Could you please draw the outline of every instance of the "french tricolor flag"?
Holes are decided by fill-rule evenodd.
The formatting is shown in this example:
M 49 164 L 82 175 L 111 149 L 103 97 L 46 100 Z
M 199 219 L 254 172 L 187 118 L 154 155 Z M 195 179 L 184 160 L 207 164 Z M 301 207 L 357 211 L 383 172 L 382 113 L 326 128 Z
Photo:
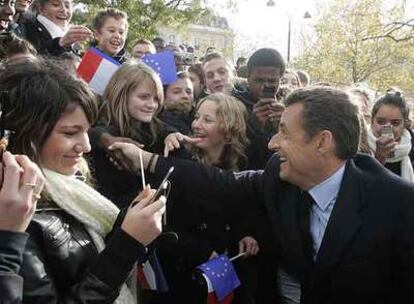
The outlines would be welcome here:
M 150 290 L 160 292 L 165 292 L 169 290 L 169 288 L 161 265 L 155 252 L 153 252 L 148 256 L 148 260 L 143 264 L 138 266 L 138 271 L 137 275 L 138 277 L 138 281 L 144 290 Z
M 103 96 L 106 87 L 113 74 L 118 70 L 121 64 L 99 50 L 95 48 L 91 48 L 85 53 L 79 66 L 77 70 L 78 76 L 88 83 L 89 87 L 96 93 Z

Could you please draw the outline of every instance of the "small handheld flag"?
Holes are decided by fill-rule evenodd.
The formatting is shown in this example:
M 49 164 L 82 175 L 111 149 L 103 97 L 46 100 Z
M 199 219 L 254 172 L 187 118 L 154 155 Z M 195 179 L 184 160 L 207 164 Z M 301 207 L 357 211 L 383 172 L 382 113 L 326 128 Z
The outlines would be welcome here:
M 204 276 L 208 278 L 207 285 L 210 282 L 219 302 L 221 302 L 231 294 L 234 292 L 232 291 L 241 285 L 240 281 L 229 258 L 223 254 L 217 257 L 206 262 L 196 268 L 202 272 Z
M 138 280 L 143 289 L 147 290 L 151 290 L 161 292 L 165 292 L 169 290 L 169 288 L 161 265 L 155 252 L 155 251 L 149 255 L 147 261 L 138 267 Z
M 163 85 L 166 85 L 177 81 L 177 73 L 174 56 L 173 52 L 169 51 L 164 51 L 166 52 L 162 52 L 154 54 L 147 54 L 142 58 L 143 62 L 152 68 L 160 77 Z
M 96 48 L 91 48 L 85 53 L 79 66 L 77 70 L 78 76 L 88 83 L 89 87 L 96 93 L 103 96 L 104 91 L 112 76 L 119 68 L 122 65 Z

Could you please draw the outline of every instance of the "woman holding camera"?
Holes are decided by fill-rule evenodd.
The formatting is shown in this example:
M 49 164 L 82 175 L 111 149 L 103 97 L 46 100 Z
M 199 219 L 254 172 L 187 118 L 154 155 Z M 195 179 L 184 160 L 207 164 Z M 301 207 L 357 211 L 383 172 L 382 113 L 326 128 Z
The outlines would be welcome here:
M 135 287 L 137 282 L 133 274 L 134 264 L 146 260 L 146 247 L 161 233 L 161 217 L 165 207 L 165 198 L 161 198 L 152 204 L 148 205 L 150 197 L 154 192 L 148 188 L 134 201 L 139 202 L 126 210 L 125 217 L 118 217 L 119 210 L 113 203 L 86 184 L 88 169 L 83 155 L 91 150 L 87 131 L 97 115 L 97 108 L 95 98 L 85 83 L 67 74 L 59 68 L 48 63 L 39 61 L 32 63 L 17 64 L 7 67 L 0 77 L 0 90 L 9 92 L 4 101 L 6 111 L 5 120 L 6 128 L 13 131 L 8 148 L 14 153 L 24 153 L 37 163 L 45 175 L 46 183 L 44 192 L 35 187 L 33 195 L 38 201 L 36 212 L 27 230 L 30 235 L 23 258 L 23 263 L 20 273 L 24 280 L 23 303 L 136 303 Z M 119 227 L 113 228 L 116 218 L 120 223 Z
M 413 148 L 414 140 L 413 133 L 409 128 L 410 124 L 409 117 L 409 107 L 401 93 L 397 91 L 389 91 L 384 96 L 377 100 L 373 107 L 372 112 L 371 128 L 368 131 L 368 143 L 376 159 L 384 165 L 388 169 L 394 173 L 411 182 L 414 182 L 413 164 L 414 158 L 414 152 Z

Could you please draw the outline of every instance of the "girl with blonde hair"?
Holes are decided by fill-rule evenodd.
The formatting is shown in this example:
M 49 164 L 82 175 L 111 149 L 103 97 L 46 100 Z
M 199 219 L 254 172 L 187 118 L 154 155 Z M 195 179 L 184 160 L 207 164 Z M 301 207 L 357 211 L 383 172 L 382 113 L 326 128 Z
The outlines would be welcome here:
M 240 101 L 233 97 L 222 93 L 215 93 L 204 98 L 197 104 L 195 116 L 192 125 L 193 137 L 191 138 L 179 133 L 170 134 L 165 141 L 165 146 L 164 155 L 168 156 L 169 152 L 174 150 L 180 147 L 180 142 L 186 142 L 192 145 L 188 147 L 194 157 L 198 162 L 208 165 L 213 165 L 228 170 L 238 171 L 247 166 L 247 158 L 245 152 L 249 141 L 246 136 L 246 111 L 245 107 Z
M 165 264 L 167 277 L 174 302 L 181 303 L 185 301 L 193 303 L 200 303 L 202 298 L 199 290 L 191 278 L 194 267 L 225 252 L 232 256 L 240 252 L 246 252 L 246 256 L 258 254 L 259 246 L 254 236 L 249 229 L 249 224 L 252 219 L 236 210 L 224 206 L 208 199 L 201 199 L 191 195 L 182 194 L 178 184 L 171 193 L 170 199 L 171 203 L 167 208 L 168 228 L 174 230 L 179 237 L 176 247 L 160 252 L 162 260 Z M 220 167 L 225 170 L 238 171 L 247 167 L 246 147 L 249 143 L 246 134 L 246 108 L 238 99 L 222 93 L 215 93 L 204 98 L 197 104 L 195 117 L 192 124 L 193 136 L 189 137 L 179 133 L 173 133 L 167 137 L 164 156 L 168 156 L 169 152 L 180 147 L 182 143 L 187 146 L 192 155 L 192 159 L 203 164 Z M 240 297 L 244 298 L 251 292 L 247 277 L 243 275 L 242 279 L 244 287 L 238 291 L 236 298 Z M 247 267 L 255 267 L 253 259 L 237 264 L 236 268 L 245 272 Z
M 100 117 L 99 128 L 104 134 L 108 134 L 118 140 L 133 142 L 144 147 L 148 150 L 158 154 L 163 150 L 165 137 L 176 129 L 170 128 L 156 117 L 163 105 L 164 100 L 162 84 L 158 75 L 149 67 L 142 63 L 133 60 L 124 63 L 112 77 L 103 95 L 103 104 L 100 110 Z M 95 168 L 95 175 L 98 189 L 113 201 L 120 206 L 126 206 L 132 198 L 136 196 L 139 190 L 140 181 L 139 177 L 125 170 L 119 170 L 116 164 L 110 161 L 115 157 L 110 158 L 107 149 L 100 144 L 93 146 L 92 152 Z M 128 167 L 127 162 L 124 167 Z

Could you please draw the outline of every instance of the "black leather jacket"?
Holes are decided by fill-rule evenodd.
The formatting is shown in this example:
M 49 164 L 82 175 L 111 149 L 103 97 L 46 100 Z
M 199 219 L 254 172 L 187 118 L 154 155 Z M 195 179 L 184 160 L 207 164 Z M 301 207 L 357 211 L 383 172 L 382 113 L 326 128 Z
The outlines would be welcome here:
M 20 273 L 24 279 L 23 303 L 113 303 L 118 296 L 120 288 L 129 276 L 135 262 L 142 262 L 145 258 L 145 247 L 131 237 L 121 229 L 116 228 L 107 239 L 106 248 L 99 254 L 86 229 L 76 218 L 57 208 L 44 208 L 37 211 L 27 230 L 30 234 L 24 254 L 22 267 Z
M 21 277 L 18 274 L 22 260 L 23 253 L 28 236 L 28 234 L 16 232 L 0 230 L 0 303 L 21 303 L 22 299 L 23 281 Z

